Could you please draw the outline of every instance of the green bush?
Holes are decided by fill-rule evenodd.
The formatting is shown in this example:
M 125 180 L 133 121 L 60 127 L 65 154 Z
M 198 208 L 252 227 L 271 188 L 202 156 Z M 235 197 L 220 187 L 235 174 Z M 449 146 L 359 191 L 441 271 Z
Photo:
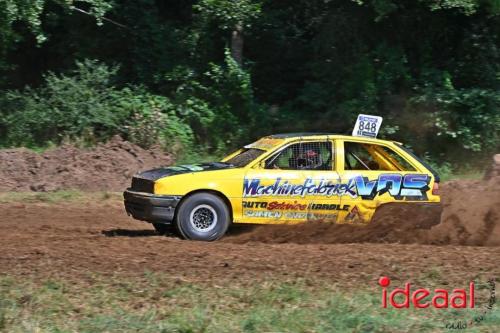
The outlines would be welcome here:
M 44 78 L 44 83 L 37 89 L 28 87 L 21 91 L 9 91 L 0 96 L 0 122 L 3 128 L 0 134 L 0 145 L 5 146 L 43 147 L 53 143 L 58 144 L 65 140 L 90 144 L 108 139 L 117 133 L 146 148 L 155 144 L 161 144 L 167 151 L 178 153 L 184 148 L 189 147 L 193 141 L 192 129 L 176 115 L 176 107 L 165 97 L 151 94 L 140 87 L 133 86 L 118 88 L 113 85 L 113 79 L 118 70 L 117 66 L 112 67 L 90 60 L 76 63 L 77 68 L 72 73 L 59 75 L 49 72 Z
M 226 48 L 224 63 L 220 65 L 213 63 L 208 63 L 208 69 L 201 74 L 188 67 L 179 66 L 165 76 L 164 81 L 174 93 L 171 98 L 176 107 L 177 113 L 184 120 L 189 123 L 195 134 L 196 140 L 204 150 L 211 154 L 219 154 L 223 151 L 248 143 L 257 137 L 269 133 L 269 116 L 265 112 L 265 106 L 256 102 L 254 95 L 249 72 L 237 64 Z

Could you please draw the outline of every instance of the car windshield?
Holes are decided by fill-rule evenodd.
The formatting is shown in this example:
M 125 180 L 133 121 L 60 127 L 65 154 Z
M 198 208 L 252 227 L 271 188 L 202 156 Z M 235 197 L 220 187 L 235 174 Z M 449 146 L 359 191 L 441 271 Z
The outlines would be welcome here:
M 258 157 L 266 151 L 264 150 L 253 148 L 244 148 L 240 153 L 225 161 L 223 162 L 229 164 L 230 164 L 236 167 L 243 167 L 247 165 Z

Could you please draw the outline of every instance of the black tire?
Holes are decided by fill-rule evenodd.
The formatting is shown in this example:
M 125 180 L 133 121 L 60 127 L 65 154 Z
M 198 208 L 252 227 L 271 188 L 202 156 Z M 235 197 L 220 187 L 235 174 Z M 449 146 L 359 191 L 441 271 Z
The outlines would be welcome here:
M 166 224 L 158 223 L 152 223 L 152 224 L 157 232 L 161 235 L 164 235 L 170 232 L 172 228 L 172 226 Z
M 230 213 L 228 207 L 222 199 L 215 195 L 208 193 L 198 193 L 189 197 L 182 202 L 176 215 L 176 226 L 181 236 L 186 239 L 205 241 L 213 241 L 222 237 L 226 232 L 230 224 Z

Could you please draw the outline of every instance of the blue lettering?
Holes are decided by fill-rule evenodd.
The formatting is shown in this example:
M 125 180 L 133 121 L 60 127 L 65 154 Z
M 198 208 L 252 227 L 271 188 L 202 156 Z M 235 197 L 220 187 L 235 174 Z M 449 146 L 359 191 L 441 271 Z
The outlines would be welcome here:
M 388 191 L 391 196 L 396 196 L 399 194 L 401 187 L 402 176 L 399 174 L 384 174 L 379 176 L 377 188 L 377 192 L 378 194 L 382 194 Z
M 403 188 L 401 191 L 401 196 L 410 197 L 422 197 L 424 200 L 426 197 L 425 192 L 429 189 L 428 184 L 431 178 L 427 175 L 419 174 L 409 174 L 404 176 L 403 183 Z
M 243 194 L 245 197 L 248 196 L 255 196 L 257 193 L 259 187 L 260 181 L 259 179 L 252 179 L 250 182 L 248 179 L 244 179 L 244 183 Z

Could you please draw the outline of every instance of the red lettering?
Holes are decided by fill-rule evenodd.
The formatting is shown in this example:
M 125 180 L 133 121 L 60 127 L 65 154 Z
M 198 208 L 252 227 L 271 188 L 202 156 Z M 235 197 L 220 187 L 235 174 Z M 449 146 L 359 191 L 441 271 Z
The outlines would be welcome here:
M 406 282 L 404 288 L 396 288 L 391 292 L 386 289 L 390 284 L 390 278 L 382 276 L 377 283 L 382 287 L 382 308 L 387 308 L 387 299 L 389 298 L 390 304 L 395 308 L 410 308 L 410 301 L 415 308 L 427 308 L 432 305 L 433 307 L 438 309 L 451 307 L 456 309 L 461 308 L 475 308 L 475 285 L 473 281 L 469 283 L 469 297 L 466 289 L 453 289 L 452 293 L 444 289 L 435 289 L 432 299 L 429 302 L 424 300 L 431 294 L 430 290 L 423 288 L 418 289 L 411 293 L 411 284 Z
M 382 293 L 382 308 L 387 308 L 387 289 L 385 288 L 383 288 Z
M 476 307 L 475 306 L 475 287 L 474 282 L 470 282 L 469 287 L 470 306 L 472 308 Z
M 435 289 L 435 291 L 436 295 L 432 298 L 432 303 L 435 308 L 448 308 L 448 294 L 447 290 L 443 289 Z M 442 300 L 442 303 L 439 303 L 438 300 Z
M 270 202 L 267 206 L 268 211 L 269 210 L 304 210 L 308 207 L 305 205 L 301 204 L 296 201 L 293 203 L 279 202 L 273 201 L 275 202 Z
M 382 276 L 384 277 L 380 277 L 378 282 L 381 287 L 383 288 L 382 293 L 382 306 L 383 308 L 387 308 L 387 290 L 388 289 L 384 288 L 390 285 L 390 280 L 388 277 Z
M 425 308 L 429 307 L 430 303 L 428 302 L 422 303 L 418 303 L 430 294 L 429 290 L 422 288 L 421 289 L 417 289 L 417 290 L 413 292 L 412 297 L 412 301 L 413 305 L 417 308 Z
M 467 300 L 466 291 L 463 289 L 454 289 L 452 295 L 450 299 L 451 307 L 454 308 L 466 308 Z M 461 302 L 457 304 L 456 300 L 460 300 Z
M 390 297 L 390 301 L 392 306 L 396 308 L 409 308 L 409 303 L 410 287 L 410 283 L 405 283 L 405 287 L 404 289 L 398 288 L 395 289 L 391 292 Z M 399 294 L 405 295 L 404 302 L 400 304 L 395 302 L 395 296 Z
M 268 209 L 269 210 L 274 210 L 276 205 L 279 203 L 276 202 L 271 202 L 270 204 L 269 202 Z

